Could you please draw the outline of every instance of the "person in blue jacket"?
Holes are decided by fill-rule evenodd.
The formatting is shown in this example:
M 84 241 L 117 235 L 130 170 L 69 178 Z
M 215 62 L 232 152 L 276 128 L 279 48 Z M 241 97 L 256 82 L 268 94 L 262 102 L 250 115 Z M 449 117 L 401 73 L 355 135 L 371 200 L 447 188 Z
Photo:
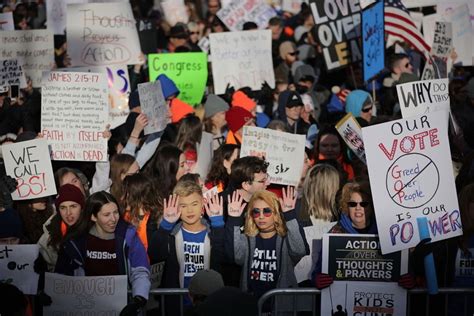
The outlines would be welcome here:
M 150 268 L 146 251 L 136 232 L 135 227 L 121 219 L 119 205 L 112 195 L 104 191 L 100 191 L 93 194 L 87 199 L 85 207 L 85 221 L 78 229 L 78 233 L 62 245 L 55 268 L 56 273 L 74 276 L 128 275 L 128 280 L 132 290 L 133 302 L 126 306 L 122 315 L 136 315 L 137 311 L 146 304 L 150 288 Z

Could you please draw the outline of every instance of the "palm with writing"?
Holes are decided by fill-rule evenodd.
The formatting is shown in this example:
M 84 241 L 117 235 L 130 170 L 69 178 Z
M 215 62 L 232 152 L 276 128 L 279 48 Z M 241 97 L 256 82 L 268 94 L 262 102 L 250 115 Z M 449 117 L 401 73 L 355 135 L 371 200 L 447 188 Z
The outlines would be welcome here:
M 283 188 L 282 193 L 283 198 L 279 198 L 279 199 L 282 209 L 283 212 L 287 212 L 292 210 L 295 208 L 296 202 L 296 196 L 295 187 L 291 186 L 287 186 L 287 189 Z
M 247 204 L 243 202 L 243 197 L 237 190 L 233 192 L 232 196 L 228 195 L 228 215 L 232 217 L 240 217 L 246 205 Z
M 177 222 L 180 217 L 181 213 L 181 212 L 178 208 L 178 196 L 176 195 L 170 195 L 168 199 L 164 199 L 164 209 L 163 216 L 166 221 L 173 224 Z
M 223 200 L 222 195 L 220 198 L 217 193 L 214 193 L 206 202 L 204 205 L 205 210 L 208 216 L 211 217 L 218 216 L 222 216 L 223 214 Z

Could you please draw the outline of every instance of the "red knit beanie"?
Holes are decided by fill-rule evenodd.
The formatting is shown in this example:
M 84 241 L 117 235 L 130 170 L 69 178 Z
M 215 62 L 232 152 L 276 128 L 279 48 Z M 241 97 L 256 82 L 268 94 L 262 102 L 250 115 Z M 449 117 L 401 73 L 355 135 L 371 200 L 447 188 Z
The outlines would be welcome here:
M 227 125 L 232 132 L 234 133 L 244 126 L 246 122 L 253 118 L 253 116 L 250 112 L 243 108 L 238 106 L 233 106 L 226 112 L 225 117 L 226 117 Z
M 59 211 L 59 208 L 60 204 L 66 201 L 70 201 L 78 203 L 81 207 L 81 209 L 84 209 L 85 202 L 85 198 L 83 194 L 80 189 L 75 186 L 71 184 L 65 184 L 59 188 L 58 196 L 57 197 L 55 202 L 56 210 Z

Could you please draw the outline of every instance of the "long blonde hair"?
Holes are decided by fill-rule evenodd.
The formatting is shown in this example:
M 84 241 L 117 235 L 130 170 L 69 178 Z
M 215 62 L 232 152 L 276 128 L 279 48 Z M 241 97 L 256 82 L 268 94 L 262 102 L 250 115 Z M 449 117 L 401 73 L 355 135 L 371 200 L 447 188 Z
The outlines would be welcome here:
M 281 206 L 277 196 L 273 193 L 265 190 L 261 190 L 254 193 L 251 198 L 247 207 L 247 212 L 246 216 L 244 233 L 248 236 L 254 237 L 259 234 L 259 230 L 252 216 L 252 209 L 254 208 L 255 202 L 259 200 L 263 201 L 268 204 L 271 209 L 274 216 L 274 223 L 277 234 L 281 237 L 286 236 L 287 232 L 286 224 L 283 218 Z

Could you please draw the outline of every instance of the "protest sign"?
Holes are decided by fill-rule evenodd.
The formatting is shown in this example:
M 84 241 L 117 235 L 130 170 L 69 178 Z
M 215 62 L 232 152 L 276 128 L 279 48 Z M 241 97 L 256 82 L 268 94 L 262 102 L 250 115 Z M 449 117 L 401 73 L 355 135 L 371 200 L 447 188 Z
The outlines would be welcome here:
M 242 31 L 244 22 L 253 22 L 257 24 L 259 29 L 264 29 L 268 26 L 268 22 L 272 17 L 276 16 L 276 11 L 262 0 L 232 0 L 225 6 L 220 9 L 217 13 L 218 18 L 232 31 Z
M 448 113 L 444 111 L 436 111 L 425 115 L 407 118 L 367 127 L 362 129 L 377 224 L 381 246 L 384 254 L 416 246 L 420 240 L 417 224 L 417 218 L 427 218 L 430 236 L 433 242 L 457 236 L 462 234 L 462 229 L 459 209 L 454 181 L 449 144 L 447 133 L 448 127 Z
M 44 307 L 44 315 L 69 315 L 73 309 L 75 315 L 119 315 L 121 311 L 127 304 L 127 275 L 111 276 L 96 276 L 92 277 L 78 276 L 69 276 L 51 273 L 45 273 L 45 285 L 44 292 L 51 296 L 52 304 Z
M 38 257 L 39 251 L 39 247 L 36 243 L 29 245 L 0 245 L 0 283 L 7 283 L 12 284 L 19 288 L 25 295 L 36 295 L 37 293 L 39 275 L 34 270 L 34 262 Z
M 141 108 L 143 113 L 147 115 L 148 123 L 144 130 L 145 135 L 164 130 L 166 126 L 169 122 L 169 112 L 168 105 L 163 95 L 161 86 L 160 82 L 156 80 L 157 81 L 138 84 L 138 89 Z
M 236 90 L 242 87 L 247 86 L 254 90 L 260 90 L 262 85 L 266 81 L 271 87 L 275 87 L 275 79 L 271 51 L 271 30 L 257 30 L 253 31 L 214 33 L 210 33 L 210 39 L 212 58 L 212 70 L 215 92 L 217 94 L 224 94 L 227 85 L 233 86 Z
M 67 5 L 67 31 L 68 53 L 71 58 L 72 66 L 104 66 L 116 64 L 139 64 L 141 52 L 139 39 L 136 27 L 136 23 L 129 3 L 123 2 L 115 3 L 73 4 Z
M 0 60 L 0 87 L 4 86 L 8 86 L 15 85 L 19 86 L 22 88 L 26 88 L 27 85 L 25 75 L 21 63 L 16 59 L 9 59 L 7 60 Z
M 55 34 L 61 35 L 65 35 L 67 12 L 67 4 L 80 4 L 87 3 L 87 0 L 47 0 L 46 3 L 47 28 Z
M 466 250 L 469 250 L 466 252 L 460 249 L 457 250 L 456 258 L 455 263 L 455 277 L 463 279 L 467 282 L 471 281 L 470 284 L 474 284 L 474 259 L 471 254 L 474 254 L 474 246 L 470 245 L 472 246 Z
M 430 53 L 431 58 L 427 62 L 423 71 L 421 78 L 421 80 L 427 80 L 443 78 L 447 78 L 448 75 L 447 70 L 447 60 L 451 52 L 452 46 L 452 27 L 451 23 L 447 22 L 440 22 L 436 21 L 435 24 L 435 29 L 433 42 Z
M 11 195 L 14 200 L 22 200 L 54 195 L 57 193 L 55 183 L 48 147 L 46 140 L 40 139 L 33 140 L 10 144 L 5 144 L 1 146 L 3 159 L 5 164 L 6 174 L 17 180 L 18 184 L 16 189 Z
M 107 139 L 103 136 L 108 120 L 108 110 L 107 83 L 105 75 L 96 73 L 69 72 L 52 72 L 43 74 L 41 129 L 43 136 L 51 146 L 51 156 L 53 160 L 84 161 L 107 161 Z
M 183 0 L 165 0 L 161 2 L 161 6 L 163 10 L 166 21 L 172 26 L 173 26 L 179 22 L 187 24 L 189 20 L 189 18 L 185 4 Z
M 149 266 L 151 267 L 150 268 L 150 279 L 151 285 L 150 289 L 156 289 L 160 286 L 164 269 L 164 266 L 165 262 L 160 262 Z M 159 297 L 154 298 L 156 297 L 154 295 L 150 295 L 146 305 L 146 310 L 150 310 L 151 309 L 160 307 Z
M 182 53 L 149 54 L 148 61 L 150 80 L 155 80 L 161 74 L 165 74 L 176 84 L 180 91 L 178 98 L 184 102 L 193 105 L 200 104 L 206 88 L 208 72 L 207 69 L 207 58 L 206 53 L 198 52 Z
M 362 131 L 360 126 L 357 121 L 351 113 L 347 113 L 336 125 L 336 129 L 341 136 L 347 145 L 357 156 L 360 160 L 366 164 L 366 159 L 365 154 L 364 143 L 362 137 Z
M 128 101 L 130 92 L 130 81 L 127 66 L 123 65 L 109 65 L 111 66 L 81 67 L 65 68 L 59 69 L 60 71 L 73 72 L 84 72 L 101 73 L 105 75 L 107 79 L 109 98 L 108 96 L 109 104 L 109 114 L 108 123 L 110 124 L 110 128 L 112 129 L 124 123 L 129 113 Z
M 356 282 L 336 281 L 330 286 L 322 290 L 321 297 L 321 301 L 326 303 L 321 305 L 321 315 L 379 315 L 402 316 L 406 316 L 406 291 L 396 283 L 376 282 Z
M 289 12 L 295 14 L 299 13 L 301 9 L 301 4 L 304 3 L 308 3 L 308 0 L 282 0 L 281 5 L 281 10 Z
M 316 220 L 316 222 L 313 221 L 311 226 L 303 227 L 305 236 L 310 248 L 310 254 L 303 257 L 297 264 L 294 269 L 295 275 L 298 283 L 307 280 L 312 280 L 311 275 L 314 269 L 316 262 L 318 262 L 322 243 L 321 240 L 324 234 L 328 232 L 337 222 L 329 222 L 321 220 Z
M 15 59 L 19 60 L 26 75 L 32 79 L 33 87 L 41 87 L 41 82 L 42 72 L 50 70 L 54 63 L 54 41 L 53 34 L 47 30 L 29 30 L 27 31 L 4 31 L 0 32 L 0 59 Z
M 198 144 L 197 153 L 197 161 L 195 165 L 194 170 L 191 170 L 192 173 L 196 173 L 200 175 L 202 179 L 206 179 L 211 166 L 213 154 L 212 141 L 213 143 L 213 134 L 203 131 L 202 134 L 200 143 Z
M 158 36 L 154 20 L 143 19 L 139 19 L 137 22 L 137 26 L 140 44 L 142 52 L 146 55 L 149 54 L 156 53 L 158 44 L 157 41 Z
M 287 185 L 297 186 L 300 180 L 303 167 L 304 157 L 305 139 L 305 135 L 299 135 L 273 130 L 250 126 L 245 126 L 242 139 L 242 145 L 240 153 L 240 157 L 251 156 L 265 157 L 265 161 L 269 162 L 268 172 L 271 183 Z
M 384 42 L 384 1 L 379 1 L 378 3 L 362 11 L 362 27 L 363 67 L 364 81 L 368 81 L 385 68 L 385 62 L 384 57 L 385 53 Z
M 445 79 L 438 79 L 422 81 L 418 81 L 401 84 L 396 85 L 397 93 L 400 105 L 401 112 L 403 117 L 406 118 L 418 115 L 441 110 L 449 111 L 450 107 L 450 101 L 448 87 L 449 82 L 447 78 Z
M 396 252 L 390 254 L 382 255 L 379 240 L 376 235 L 348 234 L 325 234 L 323 237 L 323 259 L 322 271 L 326 271 L 336 281 L 372 281 L 397 282 L 400 276 L 408 272 L 408 250 Z
M 0 13 L 0 31 L 14 31 L 14 27 L 13 14 L 12 12 L 7 12 L 5 13 Z
M 360 7 L 358 1 L 338 1 L 330 0 L 326 1 L 310 0 L 310 6 L 316 26 L 316 33 L 322 48 L 324 57 L 328 70 L 340 68 L 361 60 L 362 56 L 359 41 L 361 26 Z

